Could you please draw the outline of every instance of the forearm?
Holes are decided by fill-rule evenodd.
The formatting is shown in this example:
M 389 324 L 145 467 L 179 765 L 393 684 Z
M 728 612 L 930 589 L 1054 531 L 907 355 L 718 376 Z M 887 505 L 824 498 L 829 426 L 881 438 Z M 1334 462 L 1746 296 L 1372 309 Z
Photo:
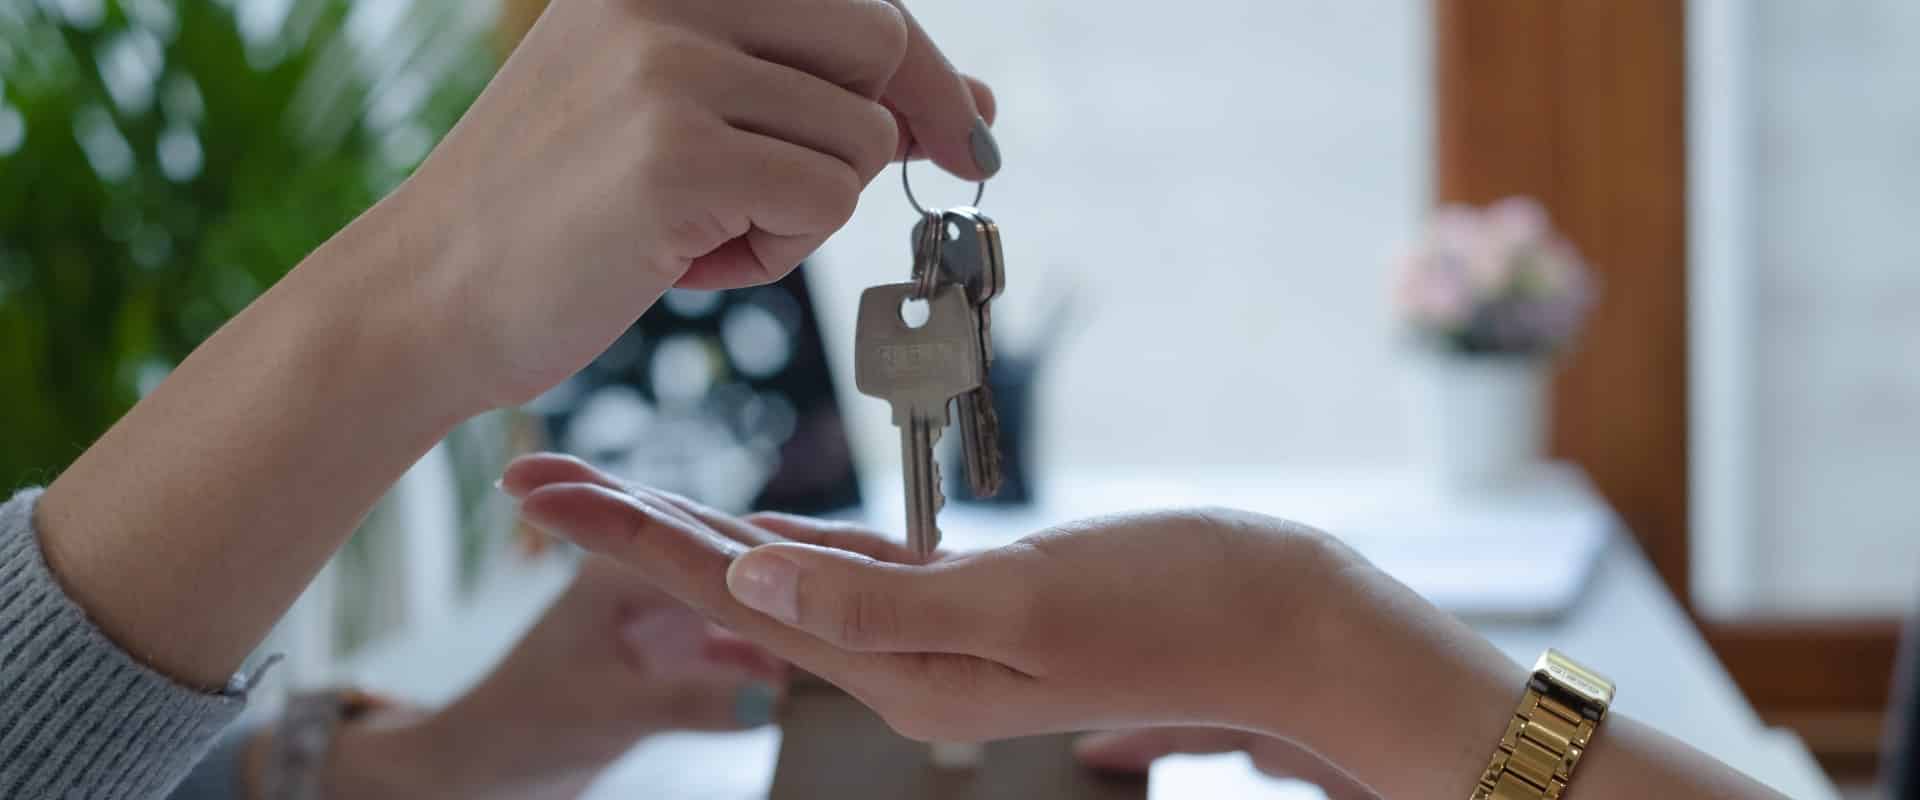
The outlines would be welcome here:
M 1471 689 L 1452 695 L 1424 697 L 1409 691 L 1391 714 L 1376 719 L 1337 752 L 1328 754 L 1385 797 L 1413 800 L 1465 800 L 1485 770 L 1521 692 L 1526 673 L 1516 667 L 1508 675 L 1513 680 L 1503 693 Z M 1570 799 L 1648 797 L 1730 800 L 1785 800 L 1782 796 L 1680 742 L 1620 713 L 1613 713 L 1604 722 L 1576 768 L 1566 796 Z
M 1739 773 L 1695 749 L 1630 718 L 1613 714 L 1600 730 L 1591 749 L 1584 756 L 1567 794 L 1570 800 L 1619 797 L 1667 797 L 1736 800 L 1788 800 L 1784 796 Z
M 221 686 L 390 484 L 465 413 L 422 365 L 431 315 L 417 308 L 407 279 L 423 249 L 376 210 L 349 227 L 208 340 L 52 484 L 40 503 L 38 521 L 47 561 L 68 591 L 107 634 L 136 656 L 185 682 L 209 688 Z
M 588 725 L 581 719 L 539 719 L 525 697 L 489 698 L 484 684 L 409 729 L 388 737 L 397 743 L 388 746 L 373 736 L 360 744 L 363 762 L 390 755 L 394 747 L 414 753 L 418 762 L 409 769 L 388 767 L 387 786 L 414 789 L 383 795 L 414 800 L 419 798 L 549 800 L 578 797 L 611 762 L 641 737 L 638 732 L 611 749 L 580 747 L 581 737 L 567 735 Z M 557 737 L 571 745 L 556 752 L 551 741 Z M 379 794 L 340 794 L 340 796 L 375 797 Z
M 437 792 L 437 786 L 456 786 L 449 775 L 436 775 L 437 770 L 458 765 L 436 762 L 434 744 L 419 732 L 429 714 L 410 708 L 386 709 L 366 718 L 341 723 L 328 740 L 325 762 L 311 779 L 317 782 L 321 796 L 362 800 L 415 799 L 459 796 Z M 283 779 L 275 763 L 280 725 L 269 724 L 247 734 L 229 754 L 238 762 L 231 771 L 238 777 L 223 795 L 173 797 L 169 800 L 273 800 L 285 792 L 274 784 Z
M 1296 740 L 1343 768 L 1382 797 L 1397 800 L 1466 800 L 1483 772 L 1519 698 L 1527 672 L 1457 620 L 1436 609 L 1408 589 L 1366 565 L 1357 566 L 1343 548 L 1335 562 L 1356 573 L 1345 583 L 1362 591 L 1325 592 L 1314 613 L 1311 685 L 1326 688 L 1312 695 L 1305 708 L 1282 708 L 1259 727 L 1266 732 Z
M 612 758 L 608 756 L 570 768 L 536 763 L 538 747 L 514 749 L 496 743 L 502 734 L 518 733 L 516 724 L 498 724 L 512 717 L 468 719 L 450 708 L 432 712 L 401 706 L 340 725 L 329 743 L 326 760 L 316 777 L 323 797 L 365 800 L 487 800 L 498 797 L 519 800 L 562 800 L 579 796 Z M 175 795 L 169 800 L 272 800 L 277 729 L 271 725 L 234 743 L 237 779 L 225 791 Z
M 1294 719 L 1294 734 L 1385 797 L 1410 800 L 1464 800 L 1481 777 L 1521 697 L 1528 674 L 1472 630 L 1384 577 L 1376 592 L 1361 601 L 1374 610 L 1349 609 L 1346 620 L 1379 620 L 1376 629 L 1346 630 L 1344 647 L 1329 645 L 1329 652 L 1347 652 L 1339 661 L 1342 675 L 1325 679 L 1339 711 L 1311 715 L 1304 728 Z M 1604 721 L 1577 767 L 1567 795 L 1572 799 L 1625 797 L 1714 798 L 1728 800 L 1780 800 L 1780 795 L 1672 738 L 1616 712 Z

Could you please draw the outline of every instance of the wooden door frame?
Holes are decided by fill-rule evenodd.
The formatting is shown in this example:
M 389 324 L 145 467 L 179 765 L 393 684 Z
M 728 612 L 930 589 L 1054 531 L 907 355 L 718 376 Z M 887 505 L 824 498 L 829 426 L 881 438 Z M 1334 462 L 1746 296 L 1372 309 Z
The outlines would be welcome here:
M 1553 387 L 1553 453 L 1581 465 L 1629 528 L 1669 588 L 1695 618 L 1733 677 L 1766 720 L 1795 727 L 1829 765 L 1863 766 L 1878 752 L 1878 717 L 1886 708 L 1899 632 L 1893 620 L 1700 620 L 1692 600 L 1689 447 L 1687 7 L 1679 0 L 1433 0 L 1435 202 L 1481 204 L 1520 193 L 1540 200 L 1598 273 L 1603 292 L 1579 348 L 1567 360 Z
M 1482 204 L 1514 194 L 1538 198 L 1600 276 L 1601 293 L 1585 335 L 1555 380 L 1552 439 L 1553 453 L 1582 465 L 1634 534 L 1662 577 L 1680 598 L 1689 590 L 1686 282 L 1687 216 L 1683 5 L 1672 0 L 1435 0 L 1435 201 Z

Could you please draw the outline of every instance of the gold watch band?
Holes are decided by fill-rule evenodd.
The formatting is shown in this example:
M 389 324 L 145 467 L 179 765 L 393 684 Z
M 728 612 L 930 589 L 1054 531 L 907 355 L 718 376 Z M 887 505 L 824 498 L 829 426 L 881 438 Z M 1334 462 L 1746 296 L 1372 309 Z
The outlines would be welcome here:
M 1614 684 L 1551 649 L 1539 657 L 1521 701 L 1470 800 L 1544 800 L 1561 798 L 1579 761 L 1613 700 Z

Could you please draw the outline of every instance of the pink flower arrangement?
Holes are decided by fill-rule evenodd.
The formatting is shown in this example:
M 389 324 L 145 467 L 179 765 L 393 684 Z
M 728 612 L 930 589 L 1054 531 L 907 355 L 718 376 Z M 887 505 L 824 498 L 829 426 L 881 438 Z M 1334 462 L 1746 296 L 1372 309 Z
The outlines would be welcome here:
M 1400 257 L 1395 292 L 1398 311 L 1420 337 L 1445 350 L 1472 355 L 1544 355 L 1563 349 L 1576 336 L 1595 294 L 1591 275 L 1572 245 L 1554 231 L 1542 206 L 1528 197 L 1505 198 L 1484 210 L 1458 205 L 1437 209 L 1424 237 Z

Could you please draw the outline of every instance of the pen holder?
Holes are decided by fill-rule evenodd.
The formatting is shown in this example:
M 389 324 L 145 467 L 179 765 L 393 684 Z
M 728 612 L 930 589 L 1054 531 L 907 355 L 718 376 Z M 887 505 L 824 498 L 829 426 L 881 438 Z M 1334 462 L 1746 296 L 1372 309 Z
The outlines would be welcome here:
M 949 427 L 941 457 L 945 496 L 957 502 L 1024 507 L 1034 502 L 1028 462 L 1034 411 L 1035 358 L 1025 356 L 997 358 L 988 374 L 988 381 L 993 393 L 999 421 L 998 439 L 1002 457 L 1003 482 L 999 492 L 990 498 L 976 496 L 969 485 L 959 443 L 958 424 Z

